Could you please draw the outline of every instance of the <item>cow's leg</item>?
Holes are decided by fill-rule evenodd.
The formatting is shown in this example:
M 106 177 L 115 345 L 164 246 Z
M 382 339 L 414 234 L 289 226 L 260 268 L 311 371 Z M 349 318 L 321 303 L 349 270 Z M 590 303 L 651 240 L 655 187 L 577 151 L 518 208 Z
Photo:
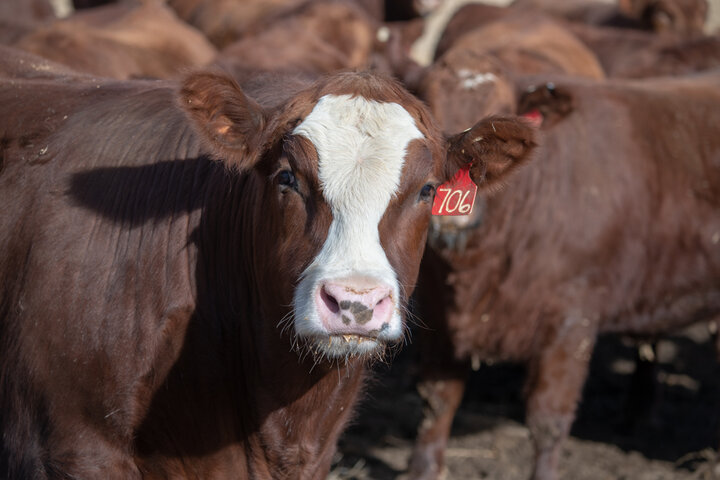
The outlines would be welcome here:
M 658 367 L 656 357 L 657 341 L 640 343 L 635 350 L 635 367 L 630 384 L 630 388 L 624 410 L 624 417 L 621 429 L 627 432 L 633 432 L 639 425 L 652 423 L 658 402 L 659 386 L 656 380 Z
M 458 360 L 455 328 L 461 328 L 469 320 L 468 303 L 457 300 L 461 295 L 447 278 L 454 269 L 432 248 L 427 248 L 422 262 L 415 296 L 420 317 L 425 327 L 417 330 L 416 344 L 418 348 L 420 375 L 418 390 L 424 403 L 423 420 L 419 428 L 416 443 L 409 462 L 408 478 L 430 480 L 438 479 L 443 471 L 445 450 L 454 416 L 463 396 L 466 381 L 470 368 L 469 360 Z
M 440 477 L 444 464 L 444 455 L 454 416 L 463 396 L 469 365 L 462 363 L 454 363 L 445 365 L 442 371 L 427 372 L 418 385 L 418 390 L 424 402 L 423 420 L 418 433 L 418 437 L 409 464 L 409 478 L 427 480 L 434 480 Z
M 536 458 L 532 480 L 551 480 L 556 478 L 559 453 L 562 441 L 568 436 L 587 375 L 590 359 L 595 342 L 596 329 L 590 320 L 582 317 L 573 317 L 566 320 L 559 329 L 547 338 L 538 354 L 531 360 L 527 382 L 527 421 L 536 449 Z

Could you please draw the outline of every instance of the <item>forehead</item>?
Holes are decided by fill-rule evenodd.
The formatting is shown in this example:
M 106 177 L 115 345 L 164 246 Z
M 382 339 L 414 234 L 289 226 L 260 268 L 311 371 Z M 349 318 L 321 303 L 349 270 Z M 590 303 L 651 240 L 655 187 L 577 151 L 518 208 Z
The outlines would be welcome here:
M 314 145 L 318 156 L 318 174 L 326 199 L 332 204 L 338 205 L 350 201 L 366 200 L 369 191 L 386 205 L 399 186 L 408 145 L 412 140 L 423 138 L 413 116 L 398 103 L 371 100 L 361 96 L 328 94 L 320 98 L 308 116 L 293 130 L 293 134 L 306 138 Z
M 324 150 L 340 146 L 358 151 L 369 150 L 380 147 L 395 149 L 404 149 L 410 140 L 423 137 L 411 114 L 399 104 L 394 102 L 381 102 L 360 96 L 327 94 L 319 99 L 310 113 L 294 130 L 294 134 L 303 136 L 313 143 L 321 156 Z

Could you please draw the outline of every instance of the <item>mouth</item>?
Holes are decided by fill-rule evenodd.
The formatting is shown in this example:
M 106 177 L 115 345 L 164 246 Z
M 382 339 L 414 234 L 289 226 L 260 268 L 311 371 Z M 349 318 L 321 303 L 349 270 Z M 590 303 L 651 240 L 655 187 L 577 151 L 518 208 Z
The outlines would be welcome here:
M 372 359 L 381 357 L 385 349 L 386 343 L 377 338 L 354 334 L 341 334 L 337 335 L 315 336 L 306 339 L 305 344 L 307 348 L 313 355 L 316 359 L 320 360 L 324 359 L 331 360 L 343 359 L 348 360 L 352 358 L 363 358 Z

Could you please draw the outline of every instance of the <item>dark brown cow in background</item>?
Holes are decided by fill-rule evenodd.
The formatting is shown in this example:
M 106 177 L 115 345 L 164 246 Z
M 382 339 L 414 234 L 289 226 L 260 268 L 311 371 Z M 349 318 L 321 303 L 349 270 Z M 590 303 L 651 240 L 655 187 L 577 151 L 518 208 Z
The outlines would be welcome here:
M 247 35 L 251 31 L 260 31 L 277 20 L 294 14 L 295 9 L 314 3 L 315 0 L 168 0 L 168 4 L 177 11 L 180 17 L 203 32 L 218 48 L 223 48 Z M 377 21 L 383 20 L 384 4 L 383 0 L 347 0 L 347 2 L 359 6 L 370 16 Z
M 306 0 L 249 0 L 245 1 L 229 0 L 167 0 L 168 5 L 177 12 L 178 16 L 204 33 L 207 38 L 218 48 L 222 48 L 236 40 L 249 28 L 265 21 L 269 18 L 286 12 L 295 8 Z
M 568 28 L 589 48 L 595 53 L 607 75 L 611 77 L 636 78 L 656 76 L 681 75 L 720 67 L 720 37 L 715 35 L 687 37 L 671 34 L 659 35 L 649 32 L 623 29 L 598 27 L 580 24 L 569 24 Z
M 619 0 L 620 11 L 629 18 L 636 19 L 646 29 L 660 34 L 671 33 L 691 36 L 702 35 L 708 15 L 708 0 Z
M 36 29 L 15 43 L 17 47 L 86 73 L 118 79 L 139 78 L 169 78 L 194 67 L 206 65 L 214 59 L 217 53 L 214 47 L 196 30 L 178 19 L 174 12 L 160 1 L 146 0 L 128 0 L 120 3 L 79 11 L 69 18 L 56 21 Z
M 376 33 L 380 24 L 352 1 L 322 0 L 307 3 L 289 15 L 270 24 L 246 33 L 243 38 L 224 48 L 215 62 L 230 72 L 254 71 L 293 72 L 320 74 L 346 69 L 364 69 L 369 66 L 375 49 Z
M 425 73 L 418 88 L 418 95 L 428 103 L 435 116 L 448 131 L 460 130 L 470 127 L 474 122 L 473 117 L 478 114 L 513 113 L 516 105 L 515 78 L 519 75 L 551 73 L 575 75 L 598 79 L 604 78 L 603 70 L 594 54 L 561 23 L 550 17 L 534 12 L 506 11 L 505 15 L 476 28 L 455 39 L 452 45 L 442 45 L 448 49 Z
M 670 17 L 671 20 L 661 32 L 687 38 L 702 36 L 704 24 L 707 18 L 707 0 L 670 0 L 664 1 L 636 0 L 622 1 L 618 4 L 583 0 L 516 0 L 507 7 L 501 7 L 479 3 L 469 3 L 457 10 L 447 23 L 436 47 L 436 58 L 443 54 L 456 39 L 470 31 L 489 22 L 520 12 L 527 13 L 535 12 L 553 16 L 574 24 L 593 25 L 599 27 L 635 27 L 620 29 L 639 31 L 656 31 L 648 24 L 630 20 L 632 16 L 638 17 L 644 14 L 651 17 L 655 15 L 662 18 Z M 627 20 L 619 25 L 611 23 L 610 19 L 624 18 Z
M 541 10 L 571 21 L 595 25 L 646 30 L 658 33 L 672 33 L 686 35 L 702 35 L 708 12 L 707 0 L 620 0 L 616 3 L 590 0 L 515 0 L 511 5 L 517 8 L 525 9 L 529 8 Z
M 2 0 L 0 3 L 0 44 L 8 45 L 14 43 L 19 38 L 46 22 L 57 18 L 56 14 L 49 0 Z
M 678 75 L 720 67 L 720 39 L 716 36 L 703 36 L 701 20 L 705 18 L 704 0 L 693 9 L 699 28 L 689 31 L 679 28 L 670 30 L 661 36 L 647 30 L 601 26 L 574 21 L 564 21 L 560 23 L 586 45 L 597 56 L 607 76 L 631 78 L 664 75 Z M 435 58 L 439 58 L 463 36 L 486 25 L 522 15 L 537 15 L 541 18 L 553 13 L 552 7 L 547 11 L 542 9 L 546 3 L 519 5 L 515 2 L 512 7 L 501 7 L 479 4 L 468 4 L 459 9 L 448 22 L 437 44 Z M 679 8 L 680 2 L 658 2 L 654 7 L 671 9 Z M 604 4 L 608 8 L 613 6 Z
M 473 129 L 445 140 L 422 104 L 390 79 L 367 73 L 331 75 L 311 85 L 278 77 L 253 79 L 241 88 L 225 74 L 197 71 L 179 85 L 163 81 L 101 82 L 71 75 L 37 77 L 33 57 L 17 57 L 14 76 L 0 78 L 0 145 L 2 149 L 0 240 L 0 478 L 234 478 L 313 479 L 327 476 L 337 437 L 351 414 L 366 375 L 366 364 L 404 336 L 404 313 L 423 253 L 434 188 L 472 158 L 477 179 L 483 171 L 489 186 L 525 160 L 533 144 L 533 130 L 519 119 L 494 117 L 478 123 Z
M 420 390 L 428 409 L 410 465 L 412 478 L 438 478 L 449 432 L 471 365 L 492 360 L 518 362 L 528 365 L 526 420 L 536 447 L 535 480 L 556 479 L 559 449 L 572 424 L 598 333 L 618 333 L 651 338 L 700 320 L 710 320 L 720 312 L 720 174 L 718 159 L 720 140 L 713 127 L 720 124 L 720 78 L 717 74 L 690 78 L 645 80 L 634 82 L 559 79 L 532 87 L 521 100 L 520 111 L 539 111 L 543 117 L 543 136 L 537 160 L 514 179 L 512 197 L 501 191 L 490 199 L 479 198 L 462 250 L 446 231 L 432 236 L 421 270 L 418 291 L 422 319 L 430 329 L 418 331 L 424 375 Z

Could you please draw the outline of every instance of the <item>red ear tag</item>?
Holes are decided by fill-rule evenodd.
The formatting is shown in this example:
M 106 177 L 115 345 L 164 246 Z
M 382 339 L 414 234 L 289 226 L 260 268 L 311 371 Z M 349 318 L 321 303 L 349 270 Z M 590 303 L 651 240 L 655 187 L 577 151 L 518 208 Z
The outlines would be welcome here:
M 529 120 L 532 125 L 539 128 L 543 122 L 543 116 L 541 112 L 537 109 L 533 109 L 529 111 L 522 114 L 521 116 Z
M 435 197 L 432 209 L 432 215 L 455 216 L 469 215 L 473 208 L 477 190 L 477 186 L 472 180 L 469 174 L 470 163 L 456 172 L 452 179 L 438 187 Z

